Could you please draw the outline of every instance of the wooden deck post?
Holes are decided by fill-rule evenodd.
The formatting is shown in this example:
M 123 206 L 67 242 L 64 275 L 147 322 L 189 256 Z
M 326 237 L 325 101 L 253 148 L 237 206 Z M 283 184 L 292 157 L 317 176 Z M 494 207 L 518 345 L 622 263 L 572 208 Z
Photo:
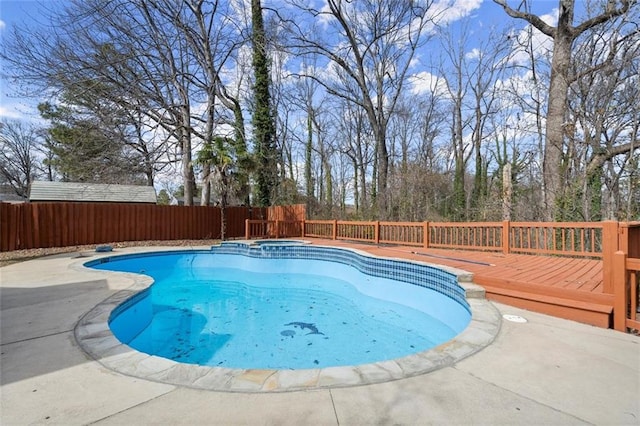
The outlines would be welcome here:
M 333 219 L 332 239 L 335 240 L 337 239 L 337 220 Z
M 627 289 L 626 280 L 627 276 L 626 265 L 626 254 L 621 251 L 616 251 L 613 255 L 613 275 L 612 279 L 613 283 L 614 304 L 613 309 L 613 326 L 615 330 L 626 332 L 627 302 Z
M 429 248 L 430 241 L 429 230 L 429 222 L 427 221 L 423 223 L 423 246 L 425 249 Z
M 619 229 L 619 225 L 617 221 L 604 221 L 602 224 L 602 248 L 603 274 L 603 293 L 608 294 L 613 294 L 614 292 L 613 282 L 614 266 L 613 262 L 614 254 L 623 248 L 619 246 L 619 239 L 618 235 Z M 624 250 L 623 253 L 627 254 Z
M 501 242 L 502 244 L 503 254 L 509 254 L 510 252 L 510 221 L 503 221 L 502 224 L 502 231 Z
M 376 245 L 379 244 L 379 237 L 380 223 L 379 221 L 375 221 L 374 224 L 374 241 Z
M 305 236 L 305 220 L 303 220 L 305 219 L 301 220 L 301 238 L 304 238 Z
M 249 219 L 245 219 L 245 239 L 248 240 L 250 239 L 250 221 Z

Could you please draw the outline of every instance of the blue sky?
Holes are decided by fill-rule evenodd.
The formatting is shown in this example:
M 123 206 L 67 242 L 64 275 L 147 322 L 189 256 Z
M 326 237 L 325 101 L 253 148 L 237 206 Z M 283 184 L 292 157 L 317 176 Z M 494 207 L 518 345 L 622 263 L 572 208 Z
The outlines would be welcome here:
M 65 5 L 66 0 L 0 0 L 0 39 L 4 39 L 13 26 L 31 29 L 47 25 L 47 13 Z M 470 17 L 474 23 L 473 27 L 479 30 L 515 24 L 521 28 L 525 24 L 521 22 L 516 22 L 507 16 L 502 9 L 491 0 L 436 0 L 440 2 L 449 2 L 456 5 L 450 10 L 454 13 L 458 11 L 471 10 Z M 0 79 L 0 118 L 35 120 L 38 116 L 35 106 L 40 100 L 19 98 L 9 83 L 3 79 Z M 534 0 L 533 5 L 535 14 L 550 14 L 558 4 L 558 0 Z M 510 0 L 512 5 L 517 6 L 521 1 Z M 269 0 L 263 0 L 263 4 L 273 3 Z

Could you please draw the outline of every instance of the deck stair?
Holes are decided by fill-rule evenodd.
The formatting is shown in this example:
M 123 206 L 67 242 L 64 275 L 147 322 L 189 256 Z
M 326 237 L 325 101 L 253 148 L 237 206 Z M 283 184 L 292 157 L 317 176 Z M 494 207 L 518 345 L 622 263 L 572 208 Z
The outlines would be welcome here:
M 504 280 L 487 279 L 482 277 L 477 277 L 474 281 L 485 288 L 488 299 L 529 310 L 606 328 L 611 326 L 613 307 L 613 296 L 611 295 L 589 293 L 538 286 L 527 283 Z

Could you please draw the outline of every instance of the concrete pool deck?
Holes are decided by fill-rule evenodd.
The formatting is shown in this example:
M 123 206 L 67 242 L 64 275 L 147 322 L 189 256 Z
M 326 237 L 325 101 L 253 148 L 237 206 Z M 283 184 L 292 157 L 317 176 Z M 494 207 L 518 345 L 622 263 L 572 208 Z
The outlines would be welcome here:
M 23 262 L 0 268 L 0 384 L 0 424 L 9 424 L 339 424 L 640 424 L 640 337 L 542 315 L 494 303 L 500 313 L 524 316 L 529 322 L 515 323 L 504 320 L 494 342 L 482 350 L 454 364 L 410 378 L 363 386 L 276 393 L 234 393 L 202 390 L 150 381 L 117 373 L 108 369 L 85 354 L 75 340 L 74 329 L 79 320 L 99 303 L 132 285 L 131 277 L 100 271 L 84 271 L 70 266 L 79 263 L 78 252 Z M 144 250 L 176 249 L 156 247 Z

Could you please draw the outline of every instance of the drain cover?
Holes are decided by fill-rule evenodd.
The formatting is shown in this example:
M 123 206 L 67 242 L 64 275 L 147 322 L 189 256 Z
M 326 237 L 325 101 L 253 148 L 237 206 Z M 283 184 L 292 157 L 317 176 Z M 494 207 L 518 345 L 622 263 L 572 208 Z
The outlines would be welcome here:
M 523 317 L 517 315 L 505 314 L 504 313 L 503 318 L 506 320 L 511 322 L 520 323 L 526 323 L 527 321 L 528 320 Z

